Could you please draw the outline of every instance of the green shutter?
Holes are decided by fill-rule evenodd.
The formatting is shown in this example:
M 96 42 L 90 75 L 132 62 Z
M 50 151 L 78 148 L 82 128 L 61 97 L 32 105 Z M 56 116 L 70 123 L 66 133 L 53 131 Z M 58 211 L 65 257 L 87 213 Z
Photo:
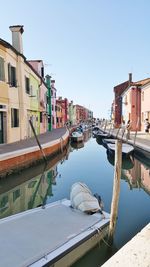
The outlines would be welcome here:
M 4 59 L 0 57 L 0 79 L 1 81 L 5 81 L 5 77 L 4 64 Z

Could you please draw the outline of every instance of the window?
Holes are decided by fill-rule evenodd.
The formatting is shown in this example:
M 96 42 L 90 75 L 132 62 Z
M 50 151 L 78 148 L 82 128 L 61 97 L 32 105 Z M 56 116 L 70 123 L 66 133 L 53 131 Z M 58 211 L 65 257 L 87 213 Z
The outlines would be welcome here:
M 41 77 L 44 78 L 44 67 L 41 67 Z
M 0 57 L 0 79 L 1 81 L 5 81 L 5 77 L 4 66 L 4 59 Z
M 12 64 L 8 63 L 8 82 L 11 87 L 17 87 L 16 74 L 16 68 L 10 65 Z
M 144 101 L 144 90 L 142 93 L 142 101 Z
M 25 76 L 25 89 L 27 94 L 30 94 L 30 82 L 29 78 Z
M 28 188 L 32 188 L 36 185 L 37 181 L 35 180 L 36 181 L 32 181 L 28 184 Z
M 43 119 L 42 113 L 41 111 L 40 114 L 40 123 L 42 123 L 42 117 Z
M 17 190 L 13 192 L 13 201 L 14 203 L 16 199 L 20 197 L 20 189 L 17 189 Z
M 12 128 L 17 127 L 19 127 L 19 110 L 17 109 L 11 109 L 11 126 Z

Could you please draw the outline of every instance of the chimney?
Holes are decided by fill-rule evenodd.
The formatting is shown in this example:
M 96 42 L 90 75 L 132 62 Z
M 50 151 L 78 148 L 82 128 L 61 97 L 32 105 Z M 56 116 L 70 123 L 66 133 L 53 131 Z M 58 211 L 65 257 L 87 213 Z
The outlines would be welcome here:
M 129 73 L 129 83 L 133 82 L 132 81 L 132 73 Z
M 22 38 L 22 34 L 24 31 L 23 26 L 21 25 L 13 25 L 15 26 L 10 26 L 9 29 L 11 30 L 12 34 L 12 46 L 21 54 L 23 54 L 23 49 Z

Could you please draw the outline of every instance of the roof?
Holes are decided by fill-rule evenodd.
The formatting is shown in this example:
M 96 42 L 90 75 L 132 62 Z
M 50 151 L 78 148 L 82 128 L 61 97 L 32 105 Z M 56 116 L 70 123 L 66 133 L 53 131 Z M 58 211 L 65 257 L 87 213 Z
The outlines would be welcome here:
M 114 88 L 114 92 L 117 94 L 121 95 L 126 89 L 129 85 L 130 84 L 132 83 L 130 82 L 128 80 L 120 84 L 115 86 Z
M 138 87 L 143 86 L 149 83 L 150 83 L 150 78 L 148 78 L 135 82 L 130 83 L 126 88 L 121 94 L 123 96 L 130 88 L 130 86 L 138 86 L 136 87 L 140 86 Z
M 136 82 L 134 82 L 134 85 L 141 86 L 145 85 L 150 82 L 150 78 L 147 78 Z
M 12 50 L 17 56 L 21 56 L 24 60 L 25 64 L 26 64 L 28 65 L 30 69 L 32 69 L 33 72 L 41 79 L 42 79 L 42 81 L 47 88 L 47 85 L 43 79 L 32 66 L 27 60 L 25 56 L 17 51 L 11 44 L 0 38 L 0 44 L 4 46 L 4 47 Z

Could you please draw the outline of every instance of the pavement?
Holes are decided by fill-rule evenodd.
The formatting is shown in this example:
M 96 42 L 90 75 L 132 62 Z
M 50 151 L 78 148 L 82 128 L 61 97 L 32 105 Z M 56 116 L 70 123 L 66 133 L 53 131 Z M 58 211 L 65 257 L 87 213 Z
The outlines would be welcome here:
M 20 141 L 7 144 L 0 144 L 0 155 L 10 152 L 13 152 L 17 150 L 28 148 L 32 147 L 37 146 L 37 142 L 35 138 L 36 137 L 32 137 L 32 138 L 25 139 Z M 66 132 L 66 127 L 61 128 L 53 129 L 52 131 L 48 132 L 45 133 L 37 136 L 39 141 L 41 145 L 44 144 L 49 143 L 47 142 L 53 141 L 62 137 Z
M 141 232 L 140 232 L 127 243 L 114 255 L 106 262 L 100 267 L 146 267 L 150 267 L 150 224 L 147 225 L 147 226 L 143 228 Z
M 140 150 L 146 152 L 149 157 L 150 155 L 150 133 L 146 134 L 143 132 L 137 132 L 136 139 L 135 136 L 135 132 L 131 132 L 130 135 L 130 139 L 128 140 L 127 141 L 129 144 L 134 144 L 135 143 L 135 149 Z M 37 142 L 34 136 L 31 138 L 27 139 L 12 143 L 6 144 L 0 144 L 0 155 L 18 150 L 35 146 L 37 146 Z M 45 144 L 51 141 L 53 141 L 62 137 L 66 132 L 66 127 L 61 128 L 53 129 L 52 131 L 44 133 L 45 134 L 38 135 L 38 139 L 41 145 Z M 110 129 L 106 129 L 107 132 L 110 132 L 114 137 L 116 136 L 118 129 L 111 130 L 111 132 L 108 130 Z M 120 138 L 122 137 L 122 133 L 120 129 L 120 132 L 118 136 Z M 126 141 L 126 133 L 124 136 L 123 141 Z M 135 142 L 134 141 L 135 138 Z

